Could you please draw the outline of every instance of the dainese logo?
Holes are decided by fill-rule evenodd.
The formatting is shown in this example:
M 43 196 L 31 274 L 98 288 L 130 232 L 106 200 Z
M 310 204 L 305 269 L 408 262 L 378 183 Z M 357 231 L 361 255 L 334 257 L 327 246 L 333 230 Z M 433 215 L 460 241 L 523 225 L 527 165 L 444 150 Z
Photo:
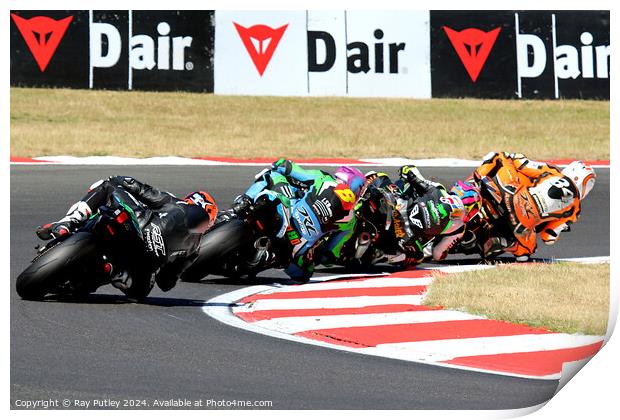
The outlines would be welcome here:
M 456 31 L 444 25 L 443 28 L 472 81 L 475 83 L 481 71 L 484 66 L 501 30 L 499 27 L 487 32 L 481 30 L 476 28 L 470 28 L 460 31 Z
M 247 28 L 242 26 L 235 22 L 233 23 L 260 76 L 262 77 L 282 37 L 288 26 L 288 23 L 276 29 L 261 24 L 252 26 Z
M 46 69 L 74 16 L 69 16 L 59 20 L 44 16 L 38 16 L 27 19 L 21 17 L 11 12 L 13 21 L 19 30 L 42 73 Z

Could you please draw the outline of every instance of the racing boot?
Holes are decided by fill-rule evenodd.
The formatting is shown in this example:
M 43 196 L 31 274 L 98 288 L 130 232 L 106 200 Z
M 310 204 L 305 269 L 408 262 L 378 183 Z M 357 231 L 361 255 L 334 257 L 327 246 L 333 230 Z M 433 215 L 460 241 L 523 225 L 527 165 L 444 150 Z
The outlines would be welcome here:
M 479 252 L 476 235 L 470 230 L 466 230 L 463 235 L 462 239 L 456 245 L 456 249 L 460 252 L 467 255 Z
M 58 221 L 41 226 L 36 228 L 36 233 L 39 238 L 43 240 L 48 240 L 58 238 L 69 234 L 72 230 L 76 229 L 79 225 L 88 219 L 92 213 L 90 208 L 87 203 L 81 201 L 74 204 L 69 210 L 66 216 Z
M 483 258 L 493 258 L 501 254 L 507 250 L 513 244 L 503 237 L 490 237 L 485 243 L 483 247 Z

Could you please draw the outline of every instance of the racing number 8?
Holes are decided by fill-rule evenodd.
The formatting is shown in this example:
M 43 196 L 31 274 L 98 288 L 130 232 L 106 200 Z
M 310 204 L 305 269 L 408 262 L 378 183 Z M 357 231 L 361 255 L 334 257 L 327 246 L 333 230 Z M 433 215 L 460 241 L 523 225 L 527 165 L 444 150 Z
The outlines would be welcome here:
M 352 204 L 355 203 L 355 196 L 351 190 L 347 188 L 348 189 L 336 189 L 335 192 L 343 202 Z

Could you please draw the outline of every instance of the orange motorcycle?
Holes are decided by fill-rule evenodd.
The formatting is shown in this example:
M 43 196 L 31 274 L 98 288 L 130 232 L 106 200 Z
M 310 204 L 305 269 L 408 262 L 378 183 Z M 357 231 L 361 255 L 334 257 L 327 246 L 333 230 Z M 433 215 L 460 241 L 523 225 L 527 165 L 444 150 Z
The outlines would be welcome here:
M 538 234 L 546 244 L 554 244 L 561 232 L 570 231 L 570 225 L 576 221 L 581 209 L 581 201 L 594 186 L 595 174 L 591 167 L 579 161 L 573 162 L 561 171 L 557 167 L 541 162 L 532 161 L 519 154 L 494 153 L 487 156 L 482 165 L 475 169 L 470 179 L 479 185 L 482 198 L 482 207 L 478 217 L 469 222 L 463 239 L 455 251 L 467 253 L 478 253 L 484 258 L 491 258 L 506 252 L 512 253 L 518 259 L 526 259 L 535 252 Z

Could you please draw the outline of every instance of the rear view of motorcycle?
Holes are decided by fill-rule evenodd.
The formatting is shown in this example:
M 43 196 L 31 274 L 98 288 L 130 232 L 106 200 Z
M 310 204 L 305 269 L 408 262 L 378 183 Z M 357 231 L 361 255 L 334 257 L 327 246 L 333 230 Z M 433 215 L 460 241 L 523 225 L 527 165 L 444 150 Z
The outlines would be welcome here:
M 292 246 L 298 238 L 290 226 L 283 238 L 278 238 L 274 233 L 282 223 L 282 218 L 286 218 L 288 224 L 289 214 L 281 215 L 275 210 L 275 203 L 268 200 L 259 198 L 256 203 L 248 203 L 243 209 L 239 209 L 235 212 L 229 210 L 219 215 L 214 226 L 202 236 L 198 252 L 198 256 L 190 266 L 186 269 L 181 277 L 183 281 L 196 282 L 210 274 L 232 277 L 248 276 L 252 277 L 262 271 L 272 268 L 283 268 L 290 258 Z
M 397 247 L 398 240 L 404 237 L 402 214 L 397 210 L 397 200 L 394 194 L 386 188 L 380 188 L 370 183 L 365 193 L 360 199 L 355 210 L 357 222 L 352 238 L 344 245 L 340 264 L 352 269 L 366 269 L 374 264 L 382 262 L 395 262 L 394 257 L 403 253 Z
M 16 290 L 21 298 L 31 300 L 39 300 L 50 294 L 69 296 L 82 296 L 93 292 L 103 285 L 122 280 L 127 286 L 121 290 L 129 297 L 138 299 L 146 297 L 153 287 L 153 277 L 149 268 L 153 263 L 152 258 L 145 251 L 142 232 L 133 212 L 118 196 L 111 207 L 102 207 L 80 228 L 76 231 L 52 240 L 42 247 L 37 247 L 37 253 L 31 263 L 16 279 Z M 153 225 L 153 231 L 157 231 L 157 227 Z

